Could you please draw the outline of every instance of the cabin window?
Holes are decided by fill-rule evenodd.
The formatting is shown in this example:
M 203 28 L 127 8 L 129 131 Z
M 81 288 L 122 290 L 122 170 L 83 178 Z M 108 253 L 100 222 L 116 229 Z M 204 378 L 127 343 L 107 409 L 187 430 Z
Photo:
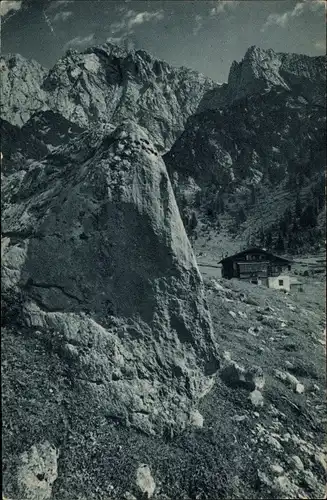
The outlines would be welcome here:
M 279 286 L 283 286 L 283 281 L 281 278 L 279 281 Z

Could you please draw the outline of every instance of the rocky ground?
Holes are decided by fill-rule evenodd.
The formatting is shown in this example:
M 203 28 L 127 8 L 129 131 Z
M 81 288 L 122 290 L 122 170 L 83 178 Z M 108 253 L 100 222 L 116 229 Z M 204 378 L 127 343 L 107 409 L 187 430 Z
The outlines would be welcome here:
M 319 273 L 302 276 L 304 291 L 288 294 L 235 280 L 214 279 L 206 270 L 205 284 L 216 337 L 223 355 L 223 361 L 213 389 L 202 401 L 198 412 L 194 412 L 193 425 L 177 436 L 168 431 L 162 440 L 128 428 L 121 422 L 70 401 L 60 401 L 70 408 L 68 421 L 62 421 L 60 413 L 53 415 L 52 443 L 56 444 L 55 449 L 45 442 L 43 448 L 31 447 L 29 459 L 26 450 L 27 444 L 35 442 L 36 436 L 29 436 L 29 427 L 33 427 L 41 405 L 40 393 L 49 392 L 55 401 L 63 397 L 52 382 L 59 376 L 58 358 L 53 350 L 51 363 L 42 374 L 36 370 L 39 358 L 45 355 L 44 350 L 53 349 L 50 345 L 31 346 L 23 332 L 15 332 L 16 341 L 23 345 L 24 364 L 18 385 L 23 388 L 27 380 L 33 380 L 34 392 L 25 402 L 30 408 L 23 430 L 21 421 L 22 449 L 21 475 L 30 480 L 26 470 L 34 457 L 34 470 L 39 466 L 42 486 L 42 457 L 52 475 L 52 496 L 33 497 L 65 500 L 140 499 L 152 498 L 160 500 L 215 500 L 219 498 L 251 498 L 255 499 L 282 498 L 324 498 L 324 486 L 326 479 L 326 447 L 324 443 L 324 431 L 326 423 L 324 401 L 325 359 L 323 275 Z M 11 404 L 10 433 L 16 433 L 17 413 L 26 411 Z M 303 258 L 294 271 L 303 275 L 308 271 L 308 261 Z M 323 265 L 321 255 L 310 259 L 320 271 Z M 12 343 L 13 363 L 20 364 Z M 11 337 L 5 328 L 3 333 L 4 343 Z M 48 403 L 43 412 L 52 411 Z M 42 421 L 37 434 L 42 435 Z M 7 364 L 3 375 L 11 368 Z
M 202 410 L 207 416 L 207 424 L 214 427 L 215 415 L 222 399 L 229 401 L 229 420 L 235 422 L 235 444 L 248 450 L 247 465 L 243 462 L 242 470 L 252 468 L 252 491 L 249 498 L 323 498 L 326 468 L 326 462 L 323 453 L 325 418 L 324 393 L 325 338 L 323 308 L 323 278 L 311 277 L 301 278 L 304 283 L 304 291 L 289 294 L 233 280 L 214 280 L 207 278 L 208 293 L 212 317 L 227 364 L 232 360 L 251 372 L 255 366 L 262 369 L 265 382 L 260 380 L 256 383 L 261 386 L 257 393 L 251 393 L 239 384 L 240 375 L 244 374 L 238 367 L 235 372 L 235 382 L 226 380 L 232 388 L 227 392 L 223 384 L 217 384 L 214 395 L 206 400 Z

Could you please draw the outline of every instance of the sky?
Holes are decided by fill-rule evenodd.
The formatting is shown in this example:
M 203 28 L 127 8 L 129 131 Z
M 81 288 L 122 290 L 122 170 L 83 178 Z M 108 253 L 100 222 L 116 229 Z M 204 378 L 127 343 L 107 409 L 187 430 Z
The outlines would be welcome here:
M 228 1 L 220 0 L 163 0 L 159 1 L 117 0 L 0 0 L 1 29 L 1 53 L 19 53 L 25 57 L 34 59 L 47 68 L 51 68 L 69 47 L 81 51 L 89 47 L 110 41 L 131 49 L 144 49 L 156 58 L 164 60 L 175 66 L 184 66 L 198 71 L 218 82 L 227 82 L 230 66 L 234 60 L 239 61 L 243 58 L 247 48 L 254 45 L 279 52 L 292 52 L 315 56 L 326 54 L 325 0 L 305 0 L 301 1 L 285 0 L 232 0 Z

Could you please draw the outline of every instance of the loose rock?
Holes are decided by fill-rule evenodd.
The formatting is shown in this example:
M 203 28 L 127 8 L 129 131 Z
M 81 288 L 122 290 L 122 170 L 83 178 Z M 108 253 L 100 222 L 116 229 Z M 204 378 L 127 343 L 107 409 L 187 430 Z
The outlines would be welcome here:
M 143 464 L 142 463 L 137 470 L 136 477 L 136 483 L 138 487 L 143 494 L 147 494 L 148 498 L 152 497 L 155 491 L 156 485 L 152 476 L 151 473 L 150 469 L 148 465 Z

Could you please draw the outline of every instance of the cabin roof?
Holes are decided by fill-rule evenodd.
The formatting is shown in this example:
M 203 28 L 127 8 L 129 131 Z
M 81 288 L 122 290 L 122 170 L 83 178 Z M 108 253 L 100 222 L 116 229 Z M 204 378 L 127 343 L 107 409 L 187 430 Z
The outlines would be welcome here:
M 300 281 L 296 278 L 291 278 L 290 280 L 290 284 L 303 285 L 303 282 Z
M 245 255 L 253 253 L 259 253 L 265 255 L 267 258 L 272 257 L 276 260 L 285 264 L 286 265 L 292 262 L 291 260 L 283 258 L 279 256 L 277 256 L 272 253 L 262 249 L 260 248 L 254 247 L 243 251 L 227 257 L 221 260 L 219 263 L 223 263 L 222 264 L 227 262 L 236 260 Z

